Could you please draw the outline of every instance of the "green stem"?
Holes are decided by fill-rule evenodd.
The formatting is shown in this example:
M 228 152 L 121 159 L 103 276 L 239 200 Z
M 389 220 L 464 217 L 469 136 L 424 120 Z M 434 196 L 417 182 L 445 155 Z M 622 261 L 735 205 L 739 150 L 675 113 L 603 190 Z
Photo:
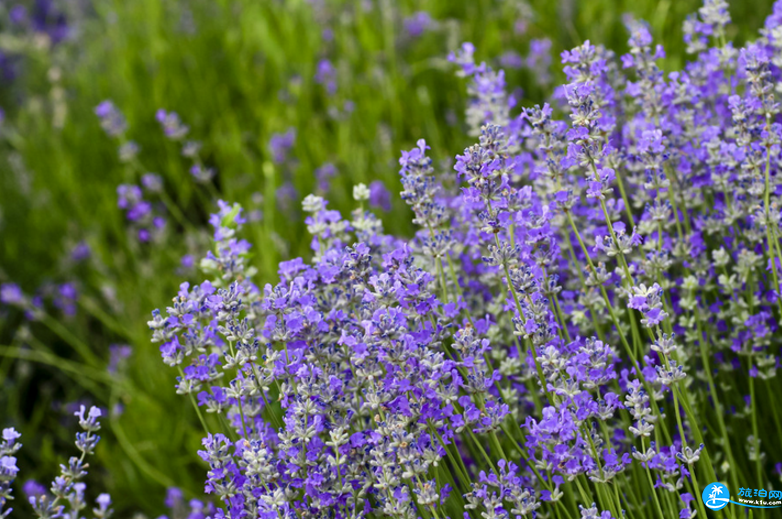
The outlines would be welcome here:
M 209 431 L 204 418 L 198 405 L 192 392 L 188 392 L 189 397 L 193 407 L 195 410 L 197 415 L 206 435 L 209 435 Z M 185 380 L 185 375 L 181 367 L 181 365 L 177 365 L 177 368 L 183 381 Z
M 92 351 L 87 344 L 73 334 L 59 322 L 43 311 L 35 311 L 35 315 L 38 320 L 44 324 L 57 335 L 74 348 L 84 360 L 88 362 L 91 366 L 96 367 L 102 363 Z
M 700 496 L 701 494 L 700 486 L 697 479 L 696 472 L 695 468 L 693 466 L 690 471 L 691 476 L 695 491 L 695 496 Z M 698 504 L 701 515 L 704 519 L 707 515 L 703 504 L 703 500 L 696 497 L 695 500 Z
M 617 168 L 615 177 L 625 206 L 625 211 L 628 218 L 630 222 L 632 227 L 635 227 L 635 223 L 630 206 L 628 197 L 627 197 L 621 175 L 618 168 Z
M 662 511 L 662 507 L 658 498 L 656 488 L 655 490 L 653 479 L 651 475 L 651 471 L 648 466 L 648 463 L 645 463 L 645 470 L 650 487 L 650 491 L 653 497 L 657 511 L 661 519 L 665 519 L 665 516 Z M 644 455 L 646 452 L 646 450 L 644 438 L 641 438 L 642 444 L 642 448 Z
M 749 376 L 750 399 L 752 407 L 751 416 L 755 454 L 755 460 L 757 484 L 762 487 L 765 483 L 762 477 L 761 457 L 758 431 L 757 414 L 757 406 L 754 382 L 754 377 Z M 754 361 L 754 356 L 750 356 L 750 369 Z

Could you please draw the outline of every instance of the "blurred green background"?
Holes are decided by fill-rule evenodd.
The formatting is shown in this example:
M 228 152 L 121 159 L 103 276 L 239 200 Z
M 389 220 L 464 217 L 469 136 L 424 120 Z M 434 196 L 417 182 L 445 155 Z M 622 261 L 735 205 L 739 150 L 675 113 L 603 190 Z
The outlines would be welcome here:
M 208 248 L 208 214 L 215 210 L 214 197 L 238 202 L 255 215 L 244 236 L 253 243 L 259 283 L 274 282 L 279 260 L 307 254 L 309 241 L 299 208 L 300 198 L 319 189 L 315 170 L 330 162 L 337 171 L 324 195 L 344 213 L 352 209 L 350 190 L 355 183 L 382 180 L 392 193 L 394 212 L 408 214 L 398 199 L 397 158 L 422 137 L 432 146 L 432 157 L 444 164 L 471 142 L 464 130 L 465 87 L 445 58 L 464 41 L 474 42 L 478 58 L 498 68 L 501 55 L 527 57 L 531 40 L 551 39 L 553 85 L 560 80 L 558 53 L 588 39 L 622 53 L 626 48 L 625 13 L 646 20 L 668 53 L 662 67 L 672 70 L 686 62 L 681 28 L 686 15 L 700 7 L 696 0 L 483 1 L 451 0 L 398 1 L 210 0 L 39 0 L 23 2 L 5 1 L 0 6 L 0 48 L 4 72 L 0 104 L 5 113 L 0 132 L 0 283 L 16 282 L 27 294 L 53 301 L 62 283 L 71 283 L 79 293 L 74 316 L 47 301 L 45 318 L 30 322 L 19 309 L 0 309 L 0 427 L 15 426 L 23 435 L 19 484 L 31 478 L 49 482 L 73 447 L 74 418 L 67 412 L 74 402 L 91 402 L 111 410 L 90 476 L 92 492 L 111 491 L 121 517 L 138 511 L 154 517 L 164 512 L 165 486 L 176 484 L 190 496 L 201 494 L 204 469 L 196 456 L 201 430 L 188 400 L 173 393 L 175 373 L 162 364 L 145 325 L 153 309 L 166 306 L 182 281 L 200 281 L 196 270 L 180 265 L 185 254 L 200 258 Z M 139 182 L 142 170 L 161 174 L 169 202 L 182 213 L 184 224 L 170 217 L 166 230 L 153 243 L 139 243 L 117 205 L 117 185 Z M 210 185 L 195 184 L 177 144 L 165 139 L 154 114 L 161 108 L 177 112 L 190 128 L 189 137 L 203 142 L 201 159 L 218 174 Z M 127 137 L 140 145 L 139 168 L 127 166 L 118 159 L 117 142 L 104 134 L 93 109 L 109 98 L 128 120 Z M 771 10 L 771 1 L 732 2 L 731 38 L 737 45 L 752 39 Z M 506 68 L 509 92 L 521 87 L 521 104 L 541 102 L 549 89 L 538 70 Z M 269 144 L 272 135 L 292 129 L 297 134 L 287 162 L 275 164 Z M 130 344 L 133 354 L 115 373 L 107 372 L 110 344 Z M 335 93 L 316 81 L 319 63 L 326 58 L 334 66 Z M 409 218 L 388 218 L 378 211 L 389 233 L 410 233 Z M 420 35 L 410 34 L 411 15 L 424 10 L 431 18 Z M 92 250 L 89 259 L 75 261 L 71 251 L 82 241 Z M 31 512 L 21 496 L 16 503 L 16 517 Z M 26 7 L 27 22 L 15 21 L 17 4 Z M 43 25 L 28 22 L 44 7 Z

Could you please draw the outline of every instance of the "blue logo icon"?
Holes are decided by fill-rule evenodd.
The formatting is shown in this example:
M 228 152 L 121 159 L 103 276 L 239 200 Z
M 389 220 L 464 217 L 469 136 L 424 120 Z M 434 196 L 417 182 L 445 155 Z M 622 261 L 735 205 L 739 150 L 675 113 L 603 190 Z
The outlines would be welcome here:
M 702 499 L 706 507 L 712 510 L 719 510 L 725 507 L 730 501 L 730 494 L 726 486 L 720 483 L 716 482 L 706 486 L 702 494 Z

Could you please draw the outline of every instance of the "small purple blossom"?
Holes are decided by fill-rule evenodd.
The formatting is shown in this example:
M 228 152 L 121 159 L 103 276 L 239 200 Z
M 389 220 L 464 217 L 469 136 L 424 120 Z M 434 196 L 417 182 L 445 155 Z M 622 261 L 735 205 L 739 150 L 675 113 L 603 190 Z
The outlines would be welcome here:
M 314 78 L 315 82 L 325 87 L 328 94 L 333 96 L 336 92 L 337 88 L 337 75 L 336 70 L 331 62 L 327 59 L 323 59 L 318 62 Z
M 419 37 L 432 27 L 433 23 L 433 19 L 429 13 L 425 11 L 419 11 L 404 19 L 403 24 L 408 37 L 414 39 Z
M 116 373 L 120 364 L 124 362 L 132 353 L 132 347 L 128 345 L 113 344 L 109 346 L 110 361 L 107 370 L 111 373 Z
M 155 115 L 156 120 L 159 122 L 167 138 L 176 141 L 183 139 L 189 132 L 189 128 L 187 125 L 183 124 L 179 116 L 176 112 L 168 112 L 163 109 L 159 109 Z
M 273 134 L 269 141 L 269 149 L 276 164 L 282 164 L 288 161 L 288 154 L 295 144 L 296 138 L 296 132 L 295 128 L 290 128 L 284 133 L 279 133 Z
M 109 99 L 100 103 L 94 110 L 100 120 L 101 126 L 109 137 L 121 137 L 127 129 L 127 122 L 122 114 Z
M 386 188 L 384 182 L 377 180 L 379 181 L 373 181 L 369 186 L 369 203 L 371 207 L 379 208 L 386 212 L 391 210 L 391 194 Z
M 89 259 L 91 255 L 91 249 L 85 241 L 80 241 L 82 242 L 77 243 L 71 251 L 70 256 L 74 262 L 79 263 L 85 261 Z
M 24 295 L 20 287 L 14 283 L 5 283 L 0 286 L 0 302 L 7 305 L 21 306 L 25 301 Z

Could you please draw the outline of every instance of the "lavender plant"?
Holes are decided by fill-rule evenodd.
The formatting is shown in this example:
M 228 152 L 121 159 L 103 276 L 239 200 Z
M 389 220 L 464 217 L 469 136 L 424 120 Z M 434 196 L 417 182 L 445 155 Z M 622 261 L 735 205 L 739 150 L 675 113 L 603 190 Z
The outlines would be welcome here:
M 211 517 L 520 517 L 592 518 L 706 516 L 700 496 L 705 484 L 723 480 L 733 487 L 771 488 L 771 466 L 781 453 L 771 429 L 779 430 L 776 369 L 779 362 L 780 280 L 779 136 L 780 1 L 757 40 L 738 50 L 726 39 L 727 3 L 709 0 L 685 26 L 693 59 L 682 70 L 666 74 L 656 64 L 665 54 L 642 21 L 628 20 L 629 52 L 622 56 L 587 42 L 561 56 L 568 83 L 556 88 L 548 104 L 516 110 L 502 73 L 475 61 L 472 44 L 452 55 L 474 99 L 467 109 L 468 132 L 478 140 L 457 157 L 452 171 L 437 171 L 424 139 L 400 157 L 401 196 L 410 208 L 418 231 L 411 239 L 384 234 L 382 222 L 364 206 L 373 192 L 362 184 L 353 189 L 357 207 L 346 219 L 315 194 L 302 202 L 311 239 L 312 260 L 294 259 L 279 264 L 279 283 L 260 286 L 254 281 L 250 244 L 242 239 L 243 208 L 223 202 L 212 218 L 214 248 L 200 264 L 208 279 L 197 286 L 184 283 L 166 312 L 155 311 L 149 325 L 165 363 L 178 371 L 176 391 L 192 399 L 205 432 L 201 457 L 209 466 L 204 489 L 219 505 Z
M 2 443 L 0 443 L 0 517 L 7 517 L 13 509 L 8 506 L 7 502 L 13 499 L 11 486 L 15 479 L 18 473 L 17 460 L 14 455 L 23 445 L 17 441 L 21 436 L 14 428 L 7 428 L 2 430 Z
M 36 517 L 43 519 L 52 519 L 62 517 L 77 519 L 88 506 L 85 496 L 86 485 L 82 480 L 86 475 L 89 464 L 85 462 L 86 455 L 92 455 L 100 439 L 95 433 L 101 428 L 98 420 L 102 415 L 101 409 L 93 406 L 88 412 L 83 405 L 74 414 L 78 419 L 82 432 L 76 434 L 75 445 L 82 455 L 70 457 L 67 465 L 60 465 L 61 473 L 54 480 L 48 492 L 43 486 L 32 480 L 25 484 L 24 489 Z M 0 517 L 6 518 L 14 509 L 7 508 L 7 502 L 13 499 L 11 485 L 19 472 L 14 455 L 23 445 L 17 441 L 21 436 L 14 428 L 5 428 L 2 433 L 2 442 L 0 442 Z M 107 519 L 112 515 L 110 495 L 102 493 L 95 500 L 96 505 L 92 510 L 93 517 L 97 519 Z
M 368 207 L 390 210 L 390 195 L 381 181 L 353 187 L 356 208 L 347 219 L 314 194 L 302 200 L 313 254 L 279 264 L 278 283 L 261 285 L 254 248 L 242 237 L 262 216 L 221 200 L 211 219 L 214 247 L 199 264 L 207 279 L 199 284 L 184 283 L 165 314 L 156 310 L 149 324 L 165 364 L 177 370 L 176 391 L 191 400 L 204 432 L 207 501 L 186 500 L 173 488 L 165 501 L 173 517 L 498 517 L 517 516 L 578 518 L 706 516 L 700 494 L 710 482 L 724 481 L 741 496 L 781 497 L 771 478 L 782 454 L 772 430 L 781 428 L 777 410 L 780 301 L 778 89 L 780 2 L 757 40 L 738 50 L 729 41 L 727 4 L 711 0 L 685 24 L 685 42 L 694 57 L 682 70 L 666 74 L 656 65 L 665 54 L 643 22 L 627 18 L 630 51 L 622 57 L 588 42 L 561 55 L 567 82 L 554 90 L 547 104 L 529 107 L 518 91 L 509 92 L 503 71 L 475 61 L 476 48 L 468 43 L 452 56 L 472 98 L 466 113 L 467 133 L 476 142 L 456 156 L 454 169 L 434 165 L 426 140 L 401 155 L 399 179 L 417 231 L 413 238 L 389 235 Z M 171 182 L 142 167 L 122 113 L 108 101 L 95 110 L 127 169 L 116 194 L 132 237 L 128 249 L 152 256 L 179 231 L 190 239 L 198 232 L 164 188 Z M 23 488 L 40 517 L 80 516 L 85 513 L 84 459 L 96 447 L 99 410 L 77 412 L 85 432 L 76 437 L 82 456 L 72 458 L 48 493 L 33 481 Z M 268 140 L 267 204 L 299 202 L 292 172 L 306 137 L 291 129 Z M 160 109 L 156 115 L 164 136 L 178 147 L 207 206 L 217 200 L 215 173 L 202 158 L 200 142 L 187 140 L 190 129 L 176 113 Z M 56 325 L 45 311 L 44 296 L 66 317 L 73 314 L 81 292 L 74 283 L 54 284 L 30 298 L 14 283 L 1 284 L 0 302 L 24 310 L 30 319 Z M 330 54 L 318 61 L 313 80 L 323 89 L 335 125 L 351 111 L 344 63 Z M 528 58 L 507 52 L 499 63 L 534 71 L 541 87 L 549 85 L 549 40 L 532 40 Z M 19 434 L 6 428 L 0 448 L 0 517 L 12 493 Z M 446 27 L 422 12 L 403 20 L 409 43 Z M 329 181 L 342 175 L 331 162 L 319 162 L 317 195 L 330 195 Z M 110 380 L 127 360 L 131 347 L 115 344 L 108 349 Z M 92 515 L 108 517 L 112 500 L 101 494 Z M 96 365 L 94 353 L 84 344 L 78 353 Z M 192 268 L 193 258 L 184 256 L 181 269 Z M 275 167 L 282 183 L 275 193 Z

